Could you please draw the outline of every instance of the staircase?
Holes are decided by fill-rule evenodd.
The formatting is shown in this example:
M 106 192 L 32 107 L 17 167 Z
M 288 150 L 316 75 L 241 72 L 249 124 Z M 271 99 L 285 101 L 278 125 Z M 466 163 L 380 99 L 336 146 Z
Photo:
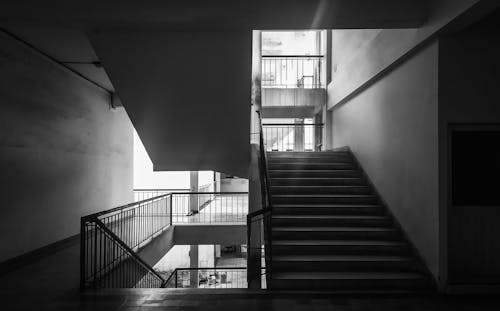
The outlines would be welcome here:
M 419 291 L 428 288 L 429 280 L 424 267 L 413 253 L 410 245 L 383 206 L 379 198 L 364 176 L 362 171 L 349 151 L 338 151 L 334 152 L 268 152 L 268 161 L 273 209 L 272 218 L 272 268 L 270 288 L 277 289 L 352 291 Z

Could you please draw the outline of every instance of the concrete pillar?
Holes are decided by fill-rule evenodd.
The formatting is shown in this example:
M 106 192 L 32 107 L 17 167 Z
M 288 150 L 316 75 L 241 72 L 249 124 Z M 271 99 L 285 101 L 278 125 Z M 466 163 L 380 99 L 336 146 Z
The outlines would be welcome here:
M 294 146 L 293 151 L 304 151 L 305 146 L 304 145 L 305 138 L 304 135 L 304 119 L 295 119 L 294 123 L 298 125 L 299 126 L 295 126 L 294 131 Z
M 260 222 L 253 222 L 251 228 L 250 244 L 247 240 L 247 279 L 249 288 L 254 289 L 261 289 L 261 260 L 262 256 L 260 248 L 261 244 L 261 226 Z M 255 144 L 251 144 L 251 159 L 249 173 L 249 213 L 260 210 L 262 206 L 258 164 L 259 147 Z
M 193 192 L 198 192 L 198 186 L 199 188 L 198 182 L 199 178 L 198 177 L 198 171 L 190 171 L 190 191 Z M 191 214 L 198 213 L 199 204 L 198 203 L 199 196 L 197 195 L 191 195 L 189 199 L 189 206 L 190 212 Z
M 199 254 L 198 245 L 190 245 L 189 258 L 190 256 L 190 268 L 198 268 L 199 256 Z M 190 282 L 191 288 L 198 288 L 198 271 L 194 270 L 192 270 L 190 274 Z
M 323 146 L 322 150 L 329 150 L 333 148 L 333 136 L 332 129 L 333 131 L 332 120 L 332 110 L 327 109 L 328 98 L 325 98 L 325 104 L 323 108 L 322 123 L 324 124 L 323 131 Z M 326 30 L 325 55 L 325 66 L 326 82 L 325 86 L 327 86 L 332 80 L 333 52 L 332 54 L 332 30 Z M 325 92 L 326 97 L 328 92 Z
M 253 31 L 252 64 L 252 82 L 251 115 L 250 142 L 251 146 L 250 150 L 249 181 L 249 213 L 260 210 L 262 206 L 259 176 L 259 165 L 258 161 L 259 151 L 259 135 L 260 131 L 259 122 L 259 118 L 257 112 L 261 110 L 261 39 L 262 41 L 261 31 Z M 247 273 L 248 287 L 252 289 L 261 289 L 261 252 L 258 248 L 261 243 L 261 227 L 258 221 L 251 226 L 251 234 L 250 241 L 247 241 Z
M 214 192 L 220 192 L 221 190 L 220 186 L 221 178 L 221 173 L 217 172 L 214 171 Z

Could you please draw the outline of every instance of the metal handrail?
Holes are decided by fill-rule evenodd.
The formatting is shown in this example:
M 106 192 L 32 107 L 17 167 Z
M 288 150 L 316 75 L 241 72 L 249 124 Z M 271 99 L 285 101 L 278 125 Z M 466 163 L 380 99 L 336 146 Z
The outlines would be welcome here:
M 258 160 L 260 181 L 261 187 L 262 209 L 252 212 L 247 215 L 247 242 L 249 251 L 254 248 L 251 245 L 251 235 L 252 223 L 258 220 L 263 220 L 264 226 L 264 237 L 265 259 L 266 268 L 265 266 L 266 283 L 269 284 L 272 271 L 271 262 L 272 264 L 272 252 L 271 229 L 271 224 L 270 220 L 272 215 L 272 203 L 269 184 L 269 180 L 270 180 L 267 161 L 267 157 L 264 143 L 262 122 L 259 111 L 258 113 L 259 119 L 259 125 L 260 129 L 259 138 L 259 143 L 260 147 Z M 258 215 L 262 215 L 262 218 L 256 219 Z M 258 249 L 261 249 L 260 244 Z
M 87 215 L 82 217 L 88 220 L 99 217 L 104 215 L 113 213 L 119 211 L 121 211 L 134 206 L 139 205 L 157 200 L 170 195 L 172 193 L 167 193 L 150 198 L 135 202 L 130 203 L 120 206 L 107 210 Z
M 269 126 L 324 126 L 324 123 L 287 123 L 266 123 L 261 125 L 264 127 Z
M 262 58 L 322 58 L 325 56 L 323 55 L 262 55 Z
M 95 222 L 100 228 L 102 230 L 111 237 L 112 237 L 115 242 L 117 243 L 124 249 L 128 252 L 130 256 L 142 266 L 155 276 L 162 282 L 162 288 L 165 283 L 165 279 L 159 274 L 149 265 L 142 259 L 124 242 L 114 233 L 108 228 L 106 227 L 104 223 L 97 219 L 94 219 Z

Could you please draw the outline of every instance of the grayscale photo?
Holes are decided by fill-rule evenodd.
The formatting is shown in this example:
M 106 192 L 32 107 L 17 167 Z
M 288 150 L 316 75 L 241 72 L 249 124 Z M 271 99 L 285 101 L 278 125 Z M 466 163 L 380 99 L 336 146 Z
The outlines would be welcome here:
M 291 311 L 500 311 L 500 0 L 29 0 L 0 0 L 0 310 L 5 311 L 233 311 L 268 310 Z

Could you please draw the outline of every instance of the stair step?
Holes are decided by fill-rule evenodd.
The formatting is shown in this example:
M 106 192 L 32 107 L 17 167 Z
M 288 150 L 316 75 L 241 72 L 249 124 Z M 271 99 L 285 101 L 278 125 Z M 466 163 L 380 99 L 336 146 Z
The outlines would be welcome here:
M 425 288 L 429 282 L 424 275 L 418 273 L 400 272 L 331 272 L 319 271 L 317 272 L 276 272 L 272 274 L 271 289 L 297 289 L 320 290 L 419 290 Z
M 316 177 L 314 178 L 325 177 L 331 178 L 340 177 L 361 177 L 361 172 L 358 170 L 346 170 L 348 169 L 340 170 L 281 170 L 276 170 L 270 169 L 269 172 L 271 179 L 276 177 L 280 178 L 287 177 Z
M 273 241 L 283 239 L 306 239 L 308 240 L 313 239 L 336 240 L 346 239 L 353 240 L 357 239 L 360 240 L 396 240 L 400 238 L 399 233 L 395 228 L 375 227 L 317 227 L 319 226 L 311 227 L 290 227 L 272 226 L 272 237 Z
M 414 272 L 419 271 L 415 261 L 412 257 L 402 256 L 367 255 L 315 254 L 299 255 L 297 254 L 286 255 L 273 255 L 273 271 L 387 271 Z
M 383 214 L 383 210 L 380 205 L 370 204 L 277 204 L 273 201 L 273 214 L 278 215 L 282 214 L 291 215 L 311 214 L 320 215 L 379 215 Z
M 366 185 L 366 181 L 362 178 L 356 177 L 340 177 L 336 178 L 320 177 L 317 178 L 313 177 L 286 177 L 284 178 L 272 178 L 271 183 L 272 186 L 322 186 L 342 186 L 357 185 L 361 186 Z
M 275 204 L 293 203 L 298 204 L 323 204 L 327 203 L 334 204 L 338 203 L 349 204 L 374 204 L 378 203 L 378 198 L 374 195 L 361 195 L 325 194 L 272 194 L 272 202 Z
M 335 151 L 313 152 L 278 152 L 274 151 L 272 152 L 267 152 L 267 158 L 271 160 L 273 159 L 286 158 L 290 158 L 297 159 L 302 158 L 306 159 L 316 161 L 316 159 L 341 159 L 346 158 L 351 159 L 353 158 L 350 152 L 345 151 L 341 151 L 333 152 Z
M 269 164 L 278 163 L 336 163 L 355 163 L 352 157 L 347 155 L 334 155 L 315 157 L 295 157 L 287 155 L 286 156 L 276 157 L 271 157 L 273 156 L 267 158 Z
M 302 162 L 272 162 L 268 164 L 270 170 L 352 170 L 357 169 L 354 163 L 341 163 L 323 162 L 319 163 L 313 162 L 314 163 Z
M 337 254 L 368 255 L 406 255 L 410 254 L 410 249 L 408 243 L 397 241 L 360 240 L 277 240 L 272 242 L 272 249 L 273 255 L 284 254 Z
M 301 186 L 293 185 L 289 185 L 285 186 L 271 186 L 271 194 L 285 194 L 289 193 L 294 194 L 369 194 L 372 192 L 370 187 L 366 186 L 339 185 L 329 186 L 328 185 L 322 186 L 307 186 L 299 185 Z
M 280 214 L 272 216 L 273 225 L 282 226 L 356 226 L 360 227 L 365 226 L 387 226 L 391 225 L 391 220 L 389 217 L 381 216 L 351 215 L 312 215 L 308 214 L 286 215 L 278 215 Z

